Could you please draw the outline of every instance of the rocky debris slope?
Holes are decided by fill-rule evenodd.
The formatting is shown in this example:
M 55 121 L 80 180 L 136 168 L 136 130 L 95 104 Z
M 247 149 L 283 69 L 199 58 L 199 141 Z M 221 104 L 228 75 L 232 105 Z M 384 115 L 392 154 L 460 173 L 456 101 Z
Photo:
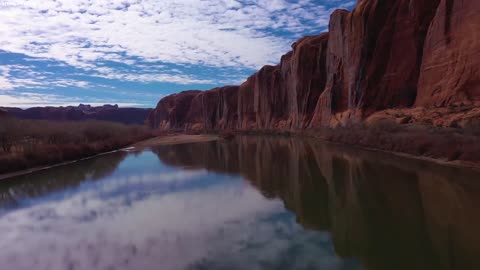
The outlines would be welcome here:
M 317 36 L 304 37 L 292 45 L 292 51 L 283 56 L 277 66 L 265 66 L 238 87 L 223 87 L 204 92 L 189 91 L 169 96 L 161 100 L 149 118 L 150 127 L 163 129 L 202 130 L 266 130 L 291 131 L 311 128 L 344 126 L 369 120 L 390 118 L 392 110 L 399 110 L 399 114 L 406 114 L 405 119 L 399 120 L 395 117 L 390 119 L 403 123 L 420 122 L 452 127 L 458 126 L 458 119 L 465 111 L 478 110 L 480 103 L 480 0 L 401 0 L 395 1 L 359 0 L 354 11 L 338 10 L 332 14 L 328 32 Z M 441 110 L 442 121 L 428 121 L 433 117 L 429 111 Z M 478 114 L 472 112 L 467 114 L 478 118 Z

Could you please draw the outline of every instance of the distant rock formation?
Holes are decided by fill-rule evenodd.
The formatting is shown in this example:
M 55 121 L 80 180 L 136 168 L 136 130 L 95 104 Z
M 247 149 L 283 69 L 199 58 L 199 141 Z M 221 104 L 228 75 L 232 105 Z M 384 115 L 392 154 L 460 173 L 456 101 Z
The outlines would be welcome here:
M 0 117 L 4 117 L 8 116 L 8 112 L 5 110 L 0 108 Z
M 89 105 L 80 104 L 79 106 L 55 107 L 36 107 L 27 109 L 13 108 L 7 107 L 2 109 L 10 115 L 14 116 L 20 119 L 43 120 L 64 121 L 98 120 L 116 122 L 126 124 L 144 124 L 145 120 L 152 110 L 153 109 L 131 108 L 119 108 L 118 105 L 105 105 L 96 107 Z
M 309 128 L 345 126 L 349 123 L 375 119 L 393 118 L 397 122 L 423 121 L 424 115 L 438 110 L 442 110 L 442 121 L 434 122 L 443 127 L 458 127 L 464 111 L 473 111 L 480 106 L 480 0 L 401 0 L 395 1 L 359 0 L 354 11 L 338 10 L 332 14 L 328 33 L 303 38 L 292 45 L 293 50 L 282 57 L 278 65 L 264 67 L 240 86 L 223 87 L 204 92 L 198 91 L 183 92 L 163 98 L 149 117 L 149 123 L 152 128 L 184 130 L 300 130 Z M 398 118 L 392 110 L 401 110 L 402 118 Z M 480 114 L 471 112 L 470 117 L 480 118 Z

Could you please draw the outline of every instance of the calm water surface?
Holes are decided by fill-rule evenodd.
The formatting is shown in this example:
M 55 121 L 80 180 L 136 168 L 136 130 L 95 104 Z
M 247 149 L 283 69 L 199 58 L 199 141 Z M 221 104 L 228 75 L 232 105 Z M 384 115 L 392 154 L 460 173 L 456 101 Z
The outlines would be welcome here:
M 132 269 L 136 270 L 217 269 L 324 269 L 370 269 L 480 269 L 480 174 L 469 170 L 444 167 L 428 163 L 297 139 L 254 137 L 241 137 L 231 141 L 164 146 L 141 151 L 119 152 L 69 165 L 6 180 L 0 181 L 0 269 L 46 269 Z

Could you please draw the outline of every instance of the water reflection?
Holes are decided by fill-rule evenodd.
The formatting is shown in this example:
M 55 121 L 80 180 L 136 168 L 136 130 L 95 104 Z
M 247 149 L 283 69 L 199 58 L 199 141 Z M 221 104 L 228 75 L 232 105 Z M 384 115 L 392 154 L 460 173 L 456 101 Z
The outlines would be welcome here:
M 26 199 L 40 197 L 50 193 L 76 187 L 85 181 L 93 181 L 105 178 L 112 174 L 118 166 L 121 161 L 126 157 L 127 153 L 122 151 L 118 151 L 98 158 L 82 160 L 65 166 L 61 166 L 36 172 L 32 174 L 28 174 L 3 180 L 0 180 L 0 208 L 12 207 Z
M 409 160 L 385 154 L 361 151 L 305 140 L 282 138 L 273 139 L 254 137 L 242 137 L 233 142 L 171 146 L 158 149 L 154 151 L 162 161 L 170 165 L 195 168 L 205 168 L 209 170 L 228 173 L 240 173 L 268 197 L 282 199 L 286 207 L 296 214 L 298 222 L 308 228 L 331 231 L 336 252 L 343 257 L 358 257 L 366 269 L 480 269 L 480 233 L 476 231 L 480 226 L 480 181 L 480 174 L 472 171 L 452 168 L 415 160 Z
M 231 141 L 165 146 L 146 151 L 131 153 L 121 152 L 0 182 L 0 265 L 6 269 L 196 269 L 458 269 L 480 269 L 480 235 L 475 231 L 479 227 L 480 185 L 478 173 L 380 154 L 354 150 L 313 141 L 287 138 L 241 137 Z

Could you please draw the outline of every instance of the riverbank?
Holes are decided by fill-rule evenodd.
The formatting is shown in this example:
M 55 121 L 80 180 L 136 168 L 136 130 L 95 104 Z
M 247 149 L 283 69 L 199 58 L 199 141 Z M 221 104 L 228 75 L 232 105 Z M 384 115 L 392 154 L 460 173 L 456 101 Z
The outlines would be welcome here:
M 374 125 L 369 126 L 361 125 L 331 129 L 321 129 L 297 131 L 287 131 L 265 130 L 261 131 L 255 130 L 227 132 L 235 135 L 270 136 L 309 138 L 330 143 L 372 151 L 377 151 L 408 158 L 433 162 L 441 165 L 470 168 L 480 169 L 480 132 L 476 129 L 441 128 L 418 124 L 400 125 L 382 121 Z M 220 139 L 221 135 L 189 135 L 181 132 L 154 138 L 135 144 L 134 147 L 151 147 L 159 145 L 167 145 L 185 143 L 205 142 Z
M 69 159 L 61 160 L 63 159 L 44 159 L 40 161 L 35 161 L 35 163 L 29 163 L 24 161 L 24 158 L 20 157 L 16 158 L 8 158 L 9 164 L 6 164 L 5 159 L 0 159 L 0 164 L 4 169 L 6 165 L 12 165 L 11 170 L 4 170 L 0 175 L 0 180 L 44 170 L 52 168 L 66 165 L 80 161 L 116 152 L 126 148 L 132 143 L 130 141 L 129 143 L 98 149 L 91 149 L 87 152 L 80 152 L 80 151 L 70 154 Z M 37 164 L 35 165 L 29 166 L 29 164 Z M 14 169 L 16 168 L 22 168 L 20 169 Z M 85 149 L 85 145 L 83 148 Z
M 132 147 L 139 148 L 153 147 L 163 145 L 170 145 L 190 143 L 196 143 L 213 141 L 221 139 L 216 135 L 208 135 L 204 134 L 200 135 L 178 134 L 170 134 L 168 135 L 160 136 L 152 138 L 133 144 Z
M 196 143 L 214 141 L 220 139 L 220 137 L 215 135 L 198 135 L 176 134 L 170 134 L 142 140 L 134 143 L 130 142 L 111 149 L 103 149 L 106 151 L 99 151 L 90 155 L 84 155 L 84 153 L 78 152 L 78 157 L 65 161 L 59 161 L 55 163 L 43 164 L 29 168 L 25 168 L 18 170 L 14 170 L 6 172 L 0 174 L 0 180 L 44 170 L 73 163 L 79 161 L 89 159 L 127 149 L 153 147 L 163 145 L 170 145 L 190 143 Z
M 67 161 L 51 165 L 45 166 L 40 166 L 12 172 L 0 174 L 0 180 L 6 179 L 14 177 L 28 174 L 53 168 L 63 166 L 74 163 L 79 161 L 86 160 L 105 155 L 113 153 L 120 151 L 122 151 L 124 148 L 120 149 L 107 152 L 105 152 L 94 155 L 81 158 L 75 160 Z
M 383 122 L 372 126 L 356 126 L 339 128 L 307 133 L 309 136 L 320 138 L 327 141 L 353 147 L 359 147 L 365 149 L 386 152 L 407 157 L 431 161 L 445 165 L 480 168 L 480 135 L 476 129 L 472 130 L 456 128 L 442 128 L 416 124 L 404 125 L 392 124 L 387 122 Z
M 7 118 L 0 121 L 0 175 L 16 172 L 28 171 L 34 168 L 41 168 L 94 156 L 126 147 L 136 142 L 152 137 L 152 131 L 143 126 L 127 125 L 102 121 L 62 121 L 24 120 L 13 118 Z
M 359 148 L 364 150 L 381 152 L 412 159 L 427 161 L 447 166 L 470 168 L 480 170 L 480 163 L 477 158 L 480 152 L 477 148 L 480 147 L 480 141 L 474 141 L 477 137 L 470 134 L 461 135 L 457 134 L 453 135 L 445 132 L 436 134 L 433 136 L 427 135 L 423 129 L 416 128 L 417 132 L 405 134 L 404 130 L 394 129 L 383 127 L 382 131 L 375 131 L 367 129 L 360 131 L 354 128 L 295 133 L 283 132 L 278 133 L 272 132 L 255 132 L 255 131 L 243 132 L 239 131 L 234 134 L 239 135 L 246 135 L 283 136 L 287 136 L 312 139 L 316 141 L 322 141 L 346 147 Z M 0 179 L 26 174 L 72 163 L 81 160 L 90 158 L 124 149 L 139 149 L 164 145 L 170 145 L 196 143 L 215 141 L 222 138 L 218 135 L 206 134 L 194 135 L 178 133 L 163 135 L 127 144 L 119 145 L 113 148 L 103 149 L 89 155 L 82 155 L 79 151 L 77 158 L 71 159 L 67 161 L 61 161 L 40 166 L 7 172 L 0 175 Z M 403 138 L 403 144 L 385 143 L 389 139 L 394 141 L 397 136 Z M 418 151 L 419 147 L 424 155 L 411 153 L 413 151 Z M 446 153 L 457 153 L 449 158 L 448 158 Z M 440 146 L 444 147 L 443 151 L 434 148 Z M 398 145 L 408 145 L 408 148 L 402 148 Z M 425 138 L 419 141 L 419 137 Z M 457 159 L 462 157 L 466 160 Z M 427 147 L 424 142 L 428 142 Z M 464 153 L 468 151 L 468 155 Z
M 471 169 L 476 171 L 480 171 L 480 162 L 473 162 L 458 160 L 448 160 L 444 158 L 435 158 L 424 156 L 419 156 L 402 152 L 391 151 L 378 148 L 337 142 L 318 137 L 313 139 L 317 141 L 322 141 L 335 146 L 344 148 L 359 149 L 363 151 L 370 152 L 375 152 L 380 153 L 394 157 L 398 157 L 406 159 L 429 162 L 430 163 L 448 167 Z
M 448 128 L 434 127 L 430 125 L 406 124 L 401 125 L 384 121 L 369 126 L 361 124 L 345 127 L 315 129 L 296 131 L 256 130 L 250 130 L 236 131 L 235 134 L 240 135 L 252 135 L 305 137 L 323 141 L 348 147 L 360 148 L 365 150 L 382 152 L 404 157 L 433 162 L 443 165 L 459 167 L 463 167 L 480 169 L 480 130 L 477 128 Z

